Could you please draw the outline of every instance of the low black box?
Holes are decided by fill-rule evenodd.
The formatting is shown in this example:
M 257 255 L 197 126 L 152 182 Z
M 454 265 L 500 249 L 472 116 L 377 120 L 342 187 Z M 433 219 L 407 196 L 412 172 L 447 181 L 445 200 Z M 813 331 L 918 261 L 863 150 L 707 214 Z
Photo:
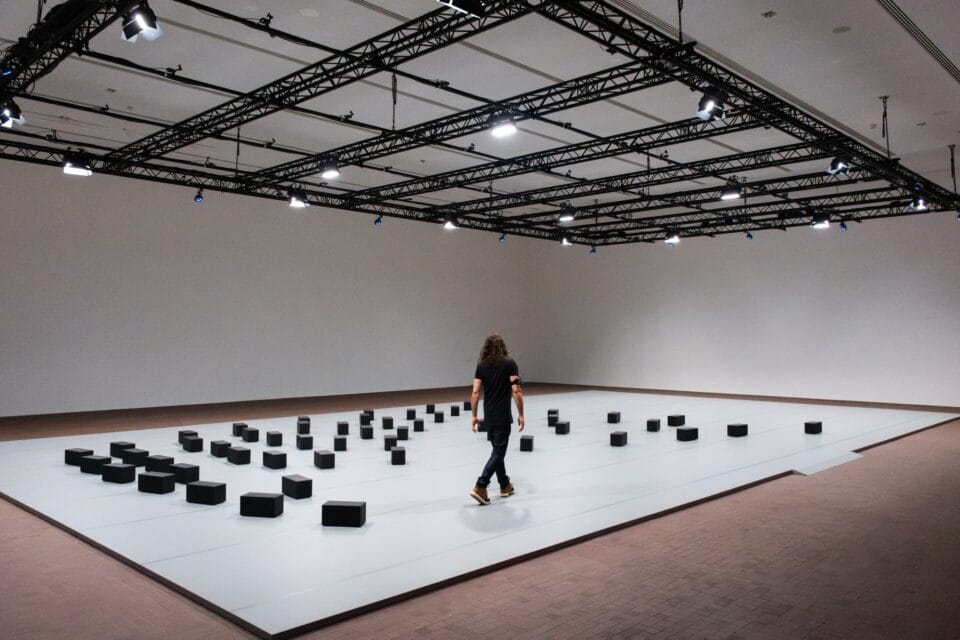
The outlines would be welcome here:
M 185 436 L 182 442 L 183 449 L 188 452 L 203 452 L 204 441 L 202 437 L 196 436 Z
M 162 472 L 141 472 L 138 477 L 138 490 L 141 492 L 159 494 L 164 494 L 173 492 L 175 488 L 175 478 L 172 473 Z
M 371 421 L 375 418 L 375 413 L 373 409 L 365 409 L 361 411 L 370 417 Z
M 460 407 L 457 405 L 452 405 L 450 408 L 450 416 L 453 417 L 458 417 L 460 414 Z
M 314 452 L 314 464 L 317 468 L 324 469 L 331 469 L 335 467 L 335 453 L 327 450 L 318 450 Z
M 391 449 L 391 465 L 405 465 L 405 449 L 402 447 L 395 447 Z
M 414 421 L 413 428 L 414 432 L 424 432 L 424 419 L 415 419 Z
M 219 440 L 210 442 L 210 454 L 215 457 L 222 458 L 227 457 L 228 451 L 232 444 L 228 441 Z
M 229 463 L 240 465 L 249 464 L 251 459 L 251 454 L 250 450 L 244 447 L 229 447 L 227 450 L 227 458 Z
M 310 424 L 311 420 L 309 416 L 298 416 L 297 421 L 298 424 L 304 423 L 306 424 Z
M 610 445 L 616 447 L 621 447 L 627 445 L 627 432 L 623 431 L 615 431 L 610 434 Z
M 286 496 L 296 499 L 302 499 L 312 497 L 312 479 L 298 474 L 291 475 L 283 476 L 282 481 L 282 493 Z
M 259 442 L 259 428 L 251 428 L 247 427 L 242 433 L 242 437 L 245 442 Z
M 235 422 L 232 426 L 232 430 L 233 436 L 238 437 L 242 436 L 243 430 L 249 427 L 248 426 L 247 423 L 239 422 Z
M 570 434 L 570 425 L 569 421 L 558 421 L 555 426 L 557 434 Z
M 179 430 L 178 433 L 178 442 L 182 445 L 186 437 L 193 436 L 198 436 L 197 432 L 193 430 Z
M 548 416 L 553 415 L 559 415 L 559 409 L 553 408 L 552 409 L 548 409 L 547 414 Z
M 439 411 L 435 411 L 434 414 L 434 422 L 437 423 L 443 423 L 444 421 L 444 413 Z
M 397 446 L 397 441 L 398 441 L 396 436 L 384 436 L 384 451 L 390 451 L 393 447 Z
M 406 409 L 406 419 L 409 420 L 414 420 L 416 417 L 416 409 Z
M 427 404 L 426 407 L 426 413 L 431 414 L 435 412 L 435 405 L 433 404 Z
M 677 427 L 685 425 L 685 415 L 679 414 L 668 416 L 667 422 L 668 426 Z
M 748 425 L 744 423 L 737 423 L 733 424 L 727 424 L 727 435 L 730 437 L 743 437 L 748 435 Z
M 469 401 L 463 401 L 463 402 L 462 406 L 463 410 L 471 410 L 471 401 L 467 400 Z
M 608 412 L 607 419 L 608 424 L 619 424 L 621 420 L 621 416 L 620 412 Z
M 189 503 L 209 505 L 214 505 L 223 503 L 226 499 L 226 483 L 199 481 L 194 481 L 186 485 L 186 501 Z
M 298 421 L 297 428 L 297 434 L 302 435 L 307 435 L 311 433 L 311 427 L 310 423 L 299 423 Z
M 102 467 L 102 478 L 104 482 L 119 483 L 131 483 L 135 480 L 136 474 L 136 467 L 130 464 L 114 463 L 106 464 Z
M 804 426 L 804 430 L 806 434 L 818 434 L 822 433 L 822 421 L 807 421 Z
M 110 442 L 110 457 L 121 457 L 124 450 L 135 448 L 135 444 L 131 442 L 122 441 Z
M 333 447 L 335 452 L 347 450 L 347 436 L 334 436 L 334 442 Z
M 132 464 L 135 466 L 145 466 L 146 459 L 149 455 L 149 451 L 135 448 L 123 450 L 120 457 L 123 462 L 127 464 Z
M 373 427 L 369 425 L 360 427 L 360 435 L 361 439 L 373 439 L 374 434 L 373 431 Z
M 345 436 L 349 435 L 349 422 L 337 422 L 337 436 Z
M 534 436 L 530 435 L 525 435 L 520 437 L 520 451 L 524 451 L 531 452 L 534 450 Z
M 285 452 L 277 451 L 264 451 L 262 455 L 262 463 L 264 467 L 275 469 L 282 469 L 287 467 L 287 456 Z
M 266 444 L 271 447 L 282 446 L 283 435 L 282 432 L 276 431 L 269 431 L 265 433 L 266 437 Z
M 547 421 L 547 425 L 554 428 L 559 420 L 559 414 L 548 414 Z
M 372 418 L 367 414 L 362 414 L 364 413 L 360 414 L 360 425 L 363 426 L 367 426 L 371 425 Z
M 382 429 L 394 429 L 394 423 L 393 418 L 385 415 L 382 419 Z
M 405 426 L 397 427 L 396 433 L 399 441 L 405 441 L 409 439 L 409 428 Z
M 108 456 L 88 455 L 89 456 L 82 457 L 80 463 L 80 471 L 84 473 L 101 475 L 104 466 L 108 464 L 112 463 L 112 458 Z
M 199 479 L 199 467 L 196 465 L 184 463 L 178 463 L 170 465 L 168 472 L 173 474 L 176 483 L 185 484 L 198 481 Z
M 65 464 L 75 466 L 80 466 L 82 457 L 90 456 L 94 454 L 93 450 L 78 448 L 65 449 Z
M 678 428 L 676 432 L 678 441 L 693 441 L 698 439 L 698 428 L 694 427 L 682 427 Z
M 265 493 L 252 492 L 241 495 L 240 499 L 240 513 L 242 516 L 261 517 L 266 517 L 271 518 L 280 516 L 283 512 L 284 505 L 283 500 L 283 494 L 275 493 Z
M 157 471 L 166 472 L 174 462 L 174 458 L 169 456 L 159 455 L 151 455 L 146 458 L 145 465 L 145 471 Z
M 297 449 L 302 450 L 309 450 L 313 448 L 313 435 L 297 434 L 296 439 L 296 445 Z
M 322 526 L 329 526 L 354 527 L 361 527 L 365 524 L 366 518 L 366 502 L 339 501 L 327 501 L 322 506 Z
M 646 430 L 650 432 L 656 432 L 660 431 L 660 419 L 648 419 L 647 421 Z

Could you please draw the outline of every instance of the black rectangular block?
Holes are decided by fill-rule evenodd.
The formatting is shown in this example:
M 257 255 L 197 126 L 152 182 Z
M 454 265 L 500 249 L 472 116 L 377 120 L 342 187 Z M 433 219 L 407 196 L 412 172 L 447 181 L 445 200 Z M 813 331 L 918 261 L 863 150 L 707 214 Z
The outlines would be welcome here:
M 360 413 L 360 426 L 367 426 L 371 425 L 372 419 L 370 415 L 364 413 Z
M 298 424 L 304 423 L 306 424 L 310 424 L 312 419 L 308 416 L 298 416 L 297 421 Z
M 337 422 L 337 436 L 345 436 L 349 435 L 349 422 Z
M 313 448 L 313 435 L 297 434 L 296 439 L 296 445 L 297 449 L 302 450 L 309 450 Z
M 334 441 L 333 448 L 335 452 L 340 451 L 347 451 L 347 436 L 335 436 Z
M 363 411 L 362 409 L 362 413 L 366 414 L 370 417 L 371 421 L 375 418 L 375 413 L 373 409 L 364 409 Z
M 406 419 L 409 420 L 414 420 L 416 417 L 416 409 L 411 408 L 406 410 Z
M 365 524 L 366 518 L 366 502 L 342 501 L 327 501 L 322 506 L 322 526 L 329 526 L 354 527 L 361 527 Z
M 311 433 L 311 427 L 310 423 L 299 423 L 298 421 L 297 428 L 297 435 L 307 435 Z
M 559 420 L 559 414 L 548 414 L 547 421 L 547 425 L 554 428 Z
M 365 440 L 369 439 L 373 439 L 374 434 L 373 431 L 373 427 L 369 425 L 360 427 L 360 435 L 361 439 Z
M 312 479 L 298 474 L 291 475 L 283 476 L 282 481 L 282 493 L 286 496 L 296 499 L 302 499 L 312 497 Z
M 177 463 L 171 465 L 168 472 L 173 474 L 176 483 L 184 484 L 199 481 L 199 467 L 196 465 L 185 463 Z
M 217 440 L 210 442 L 210 454 L 215 457 L 222 458 L 226 457 L 231 444 L 229 441 Z
M 434 414 L 434 422 L 437 423 L 443 423 L 444 421 L 444 413 L 439 411 L 435 411 Z
M 610 445 L 616 447 L 621 447 L 627 445 L 627 432 L 623 431 L 615 431 L 610 433 Z
M 667 422 L 668 426 L 677 427 L 685 425 L 685 415 L 678 414 L 668 416 Z
M 178 433 L 178 442 L 182 445 L 186 437 L 194 436 L 198 435 L 196 431 L 192 430 L 179 430 Z
M 162 472 L 141 472 L 138 477 L 138 490 L 141 492 L 159 494 L 164 494 L 173 492 L 175 488 L 175 478 L 172 473 Z
M 227 450 L 227 458 L 229 463 L 240 465 L 249 464 L 251 460 L 251 454 L 250 450 L 244 447 L 229 447 Z
M 382 429 L 394 429 L 394 423 L 393 418 L 385 415 L 382 419 Z
M 145 471 L 157 471 L 166 472 L 174 462 L 174 458 L 169 456 L 161 455 L 151 455 L 146 458 L 145 465 Z
M 276 431 L 267 431 L 266 434 L 266 444 L 271 447 L 282 446 L 283 435 L 282 432 Z
M 202 452 L 204 443 L 203 438 L 196 436 L 185 436 L 182 442 L 183 449 L 188 452 Z
M 331 469 L 335 467 L 335 453 L 327 450 L 318 450 L 314 452 L 314 464 L 317 468 L 324 469 Z
M 621 416 L 620 412 L 608 412 L 607 419 L 608 424 L 619 424 L 621 420 Z
M 822 433 L 822 421 L 807 421 L 804 426 L 804 430 L 806 434 L 818 434 Z
M 646 430 L 649 432 L 656 432 L 660 431 L 660 419 L 647 419 Z
M 131 442 L 122 441 L 110 442 L 110 457 L 121 457 L 123 451 L 129 449 L 135 448 L 135 444 Z
M 259 442 L 259 429 L 247 427 L 242 433 L 242 437 L 245 442 Z
M 248 424 L 241 422 L 235 422 L 232 426 L 232 430 L 233 436 L 237 437 L 241 437 L 244 429 L 248 428 Z
M 471 410 L 471 401 L 467 400 L 469 401 L 463 401 L 463 405 L 462 406 L 463 410 L 468 411 L 466 410 Z
M 524 451 L 531 452 L 534 450 L 534 436 L 530 435 L 525 435 L 520 437 L 520 451 Z
M 130 483 L 134 482 L 136 475 L 136 468 L 134 465 L 119 463 L 105 464 L 102 468 L 102 478 L 104 482 L 119 483 Z
M 393 447 L 397 446 L 397 437 L 392 435 L 390 436 L 384 436 L 384 451 L 390 451 Z
M 405 426 L 397 428 L 397 437 L 399 441 L 405 441 L 409 439 L 409 428 Z
M 186 485 L 186 501 L 189 503 L 209 505 L 214 505 L 223 503 L 226 499 L 226 483 L 199 481 L 194 481 Z
M 240 499 L 240 513 L 242 516 L 259 517 L 266 517 L 271 518 L 280 516 L 283 512 L 284 505 L 283 500 L 283 494 L 275 493 L 265 493 L 252 492 L 241 495 Z
M 570 434 L 570 425 L 569 421 L 558 421 L 555 426 L 556 430 L 556 434 Z
M 552 409 L 548 409 L 547 414 L 548 416 L 553 415 L 559 415 L 559 409 L 553 408 Z
M 698 428 L 694 427 L 679 427 L 676 432 L 678 441 L 693 441 L 698 439 Z
M 405 449 L 402 447 L 395 447 L 391 449 L 391 465 L 405 465 Z
M 282 469 L 287 467 L 287 456 L 285 452 L 277 451 L 264 451 L 262 455 L 262 463 L 264 467 L 275 469 Z
M 64 458 L 65 464 L 75 466 L 80 466 L 82 457 L 94 455 L 93 450 L 80 448 L 73 448 L 69 449 L 66 449 Z
M 458 417 L 460 414 L 460 409 L 459 405 L 452 405 L 450 408 L 450 416 L 453 417 Z
M 424 432 L 424 419 L 415 419 L 414 421 L 413 428 L 415 432 Z
M 135 466 L 145 466 L 147 457 L 149 456 L 149 451 L 135 448 L 128 449 L 124 449 L 121 453 L 121 460 L 127 464 L 132 464 Z
M 743 437 L 748 435 L 748 425 L 744 423 L 737 423 L 733 424 L 727 424 L 727 435 L 730 437 Z
M 426 407 L 426 413 L 431 414 L 435 412 L 435 405 L 433 404 L 427 404 Z

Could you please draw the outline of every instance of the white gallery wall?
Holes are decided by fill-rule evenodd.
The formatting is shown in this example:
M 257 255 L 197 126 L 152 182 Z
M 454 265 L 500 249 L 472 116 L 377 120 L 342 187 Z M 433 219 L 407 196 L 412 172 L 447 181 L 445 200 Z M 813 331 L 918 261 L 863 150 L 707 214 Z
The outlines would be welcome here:
M 532 334 L 525 347 L 534 357 L 527 363 L 528 375 L 551 382 L 724 393 L 960 406 L 960 226 L 952 213 L 850 224 L 850 231 L 799 229 L 757 232 L 751 241 L 740 235 L 687 239 L 675 250 L 660 243 L 604 248 L 594 257 L 581 247 L 563 248 L 554 243 L 536 245 L 530 261 L 538 302 L 530 319 L 542 330 Z

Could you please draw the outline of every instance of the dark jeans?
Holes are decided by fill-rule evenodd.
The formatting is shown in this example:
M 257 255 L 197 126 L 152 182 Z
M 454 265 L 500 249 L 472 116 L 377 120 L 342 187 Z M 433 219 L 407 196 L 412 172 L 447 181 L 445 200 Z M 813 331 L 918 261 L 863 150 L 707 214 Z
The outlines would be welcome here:
M 496 427 L 490 426 L 488 432 L 488 438 L 492 447 L 491 453 L 476 484 L 479 487 L 487 487 L 493 474 L 496 473 L 498 482 L 501 487 L 509 485 L 509 478 L 506 473 L 504 459 L 506 454 L 511 430 L 510 426 Z

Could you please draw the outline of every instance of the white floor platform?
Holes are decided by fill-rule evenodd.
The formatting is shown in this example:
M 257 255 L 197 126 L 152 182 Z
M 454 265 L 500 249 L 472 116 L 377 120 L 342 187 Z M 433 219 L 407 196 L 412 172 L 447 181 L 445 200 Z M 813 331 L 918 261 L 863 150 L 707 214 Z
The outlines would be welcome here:
M 245 443 L 253 452 L 250 466 L 235 466 L 209 455 L 210 440 L 236 441 L 228 423 L 195 426 L 205 441 L 204 453 L 184 453 L 177 445 L 178 427 L 0 443 L 0 492 L 192 593 L 266 636 L 279 634 L 575 538 L 791 471 L 808 474 L 857 458 L 856 450 L 957 417 L 952 414 L 602 392 L 581 392 L 527 397 L 528 435 L 535 435 L 535 452 L 519 452 L 519 435 L 514 431 L 506 464 L 518 493 L 481 508 L 467 495 L 490 450 L 484 435 L 470 433 L 468 412 L 451 419 L 448 405 L 438 405 L 447 415 L 445 424 L 436 424 L 417 406 L 418 416 L 428 418 L 425 433 L 414 433 L 403 408 L 376 410 L 374 440 L 360 440 L 357 413 L 311 415 L 316 449 L 332 449 L 337 421 L 350 421 L 349 451 L 337 453 L 334 470 L 315 469 L 311 451 L 299 451 L 293 446 L 296 417 L 249 422 L 261 430 L 261 443 Z M 81 446 L 108 456 L 110 441 L 134 441 L 138 447 L 200 466 L 201 479 L 227 482 L 227 503 L 215 506 L 187 504 L 183 484 L 168 496 L 139 493 L 135 484 L 112 485 L 63 462 L 64 449 Z M 249 491 L 280 492 L 282 476 L 295 473 L 314 478 L 314 497 L 302 500 L 285 499 L 285 513 L 275 520 L 239 516 L 239 495 Z M 367 525 L 361 529 L 322 528 L 319 507 L 326 500 L 362 500 L 367 502 Z M 411 427 L 406 466 L 392 466 L 384 448 L 381 415 Z M 289 468 L 273 471 L 260 465 L 265 430 L 282 430 Z M 699 441 L 678 442 L 665 417 L 685 413 L 687 425 L 699 427 Z M 570 435 L 556 435 L 546 422 L 547 408 L 556 408 L 571 425 Z M 747 422 L 751 433 L 745 438 L 727 438 L 726 423 Z M 609 447 L 609 431 L 627 430 L 630 442 L 623 448 Z M 823 434 L 805 435 L 804 420 L 823 420 Z M 645 429 L 647 418 L 661 418 L 661 432 L 648 434 Z M 621 411 L 622 424 L 606 425 L 607 411 Z

